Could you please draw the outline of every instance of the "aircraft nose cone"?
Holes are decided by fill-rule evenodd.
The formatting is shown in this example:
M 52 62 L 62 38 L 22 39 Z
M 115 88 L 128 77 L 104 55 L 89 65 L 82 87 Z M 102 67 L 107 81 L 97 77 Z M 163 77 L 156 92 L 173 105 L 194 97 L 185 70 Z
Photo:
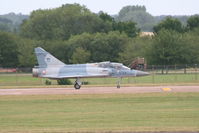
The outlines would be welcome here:
M 137 70 L 136 76 L 146 76 L 150 74 L 148 72 L 138 71 Z

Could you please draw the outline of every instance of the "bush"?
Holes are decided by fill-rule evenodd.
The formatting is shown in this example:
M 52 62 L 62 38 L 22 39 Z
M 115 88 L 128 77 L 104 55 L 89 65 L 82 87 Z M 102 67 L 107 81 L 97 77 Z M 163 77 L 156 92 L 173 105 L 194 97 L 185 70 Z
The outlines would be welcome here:
M 58 85 L 72 85 L 72 82 L 68 79 L 61 79 L 57 80 Z
M 47 85 L 51 85 L 51 81 L 50 80 L 46 80 L 45 83 Z
M 83 85 L 88 85 L 90 83 L 87 81 L 82 82 Z

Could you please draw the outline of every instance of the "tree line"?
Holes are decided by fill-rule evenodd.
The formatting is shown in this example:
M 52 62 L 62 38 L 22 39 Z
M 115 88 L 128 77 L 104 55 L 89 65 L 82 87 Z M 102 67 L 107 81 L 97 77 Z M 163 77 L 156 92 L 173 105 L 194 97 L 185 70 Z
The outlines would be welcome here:
M 153 27 L 168 16 L 164 15 L 158 16 L 153 16 L 149 13 L 147 11 L 145 6 L 140 6 L 136 5 L 138 6 L 126 6 L 121 9 L 118 14 L 111 16 L 118 22 L 123 22 L 130 21 L 135 22 L 137 23 L 137 27 L 141 29 L 141 31 L 153 31 Z M 0 15 L 0 30 L 2 31 L 15 32 L 19 32 L 20 26 L 20 25 L 23 21 L 24 20 L 28 19 L 29 17 L 28 15 L 18 14 L 12 13 L 8 13 L 10 14 Z M 178 15 L 176 16 L 171 16 L 181 21 L 181 22 L 185 26 L 187 21 L 190 16 L 183 15 L 179 16 Z
M 40 10 L 33 11 L 28 19 L 24 21 L 21 25 L 18 33 L 0 32 L 0 67 L 33 67 L 36 63 L 36 58 L 34 54 L 34 48 L 39 46 L 42 47 L 67 64 L 92 62 L 111 61 L 120 62 L 128 65 L 136 57 L 146 57 L 148 64 L 159 65 L 190 64 L 199 63 L 199 40 L 198 36 L 199 34 L 199 16 L 196 15 L 191 17 L 187 20 L 187 25 L 183 25 L 178 19 L 172 17 L 168 17 L 153 27 L 154 31 L 154 36 L 150 36 L 140 37 L 140 30 L 135 22 L 129 21 L 121 22 L 104 12 L 100 12 L 97 14 L 93 13 L 84 6 L 77 4 L 67 4 L 54 9 Z M 140 10 L 146 10 L 143 6 Z
M 13 13 L 8 13 L 10 14 L 0 15 L 0 31 L 11 32 L 15 32 L 15 33 L 19 32 L 19 30 L 20 26 L 24 19 L 28 19 L 28 15 L 17 14 Z

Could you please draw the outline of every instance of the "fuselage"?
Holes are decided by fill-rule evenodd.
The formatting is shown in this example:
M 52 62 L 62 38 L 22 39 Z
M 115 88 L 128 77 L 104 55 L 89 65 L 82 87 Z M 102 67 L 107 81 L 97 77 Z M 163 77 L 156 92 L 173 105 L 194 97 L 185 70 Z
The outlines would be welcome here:
M 46 67 L 37 67 L 33 68 L 33 76 L 36 77 L 42 77 L 54 79 L 71 78 L 79 78 L 86 77 L 84 78 L 95 77 L 125 77 L 140 76 L 149 75 L 147 74 L 149 73 L 136 70 L 132 70 L 129 68 L 119 63 L 103 62 L 99 63 L 82 64 L 68 65 L 57 65 Z

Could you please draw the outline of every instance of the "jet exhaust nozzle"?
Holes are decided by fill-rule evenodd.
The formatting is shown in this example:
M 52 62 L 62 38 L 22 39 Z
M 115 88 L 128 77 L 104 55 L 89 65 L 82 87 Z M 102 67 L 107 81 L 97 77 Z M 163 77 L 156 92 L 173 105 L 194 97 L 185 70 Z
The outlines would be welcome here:
M 39 77 L 39 72 L 38 68 L 33 68 L 32 71 L 32 76 L 35 77 Z

